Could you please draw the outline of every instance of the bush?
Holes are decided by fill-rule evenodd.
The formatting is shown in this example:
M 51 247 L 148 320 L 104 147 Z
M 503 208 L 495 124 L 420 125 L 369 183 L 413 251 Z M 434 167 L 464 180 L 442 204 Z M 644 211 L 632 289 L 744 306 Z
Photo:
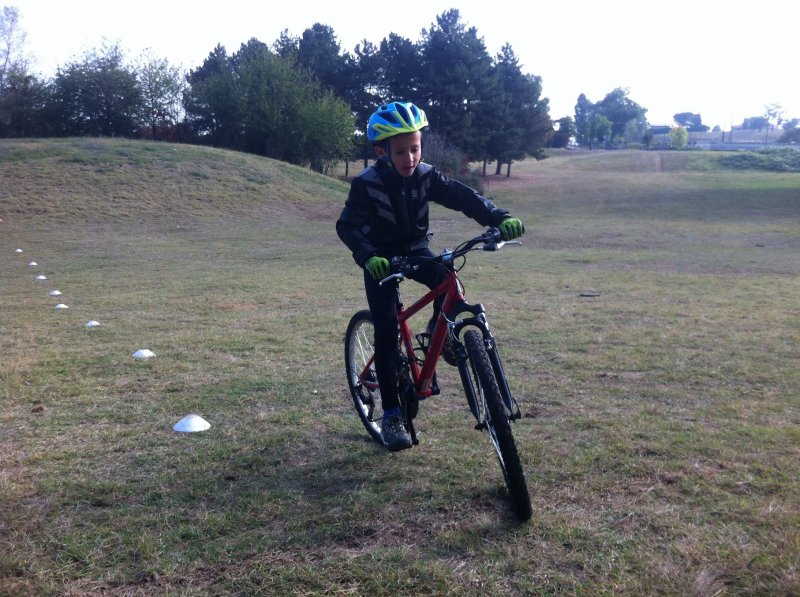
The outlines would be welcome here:
M 785 131 L 777 141 L 779 143 L 796 144 L 800 144 L 800 128 L 793 128 Z
M 448 176 L 456 176 L 462 172 L 462 164 L 466 162 L 466 157 L 464 153 L 456 147 L 449 143 L 445 136 L 435 133 L 426 133 L 423 138 L 423 159 L 425 162 L 435 166 Z
M 761 150 L 738 153 L 723 156 L 718 160 L 722 166 L 737 170 L 761 170 L 781 172 L 800 172 L 800 150 L 792 148 L 766 148 Z
M 467 155 L 457 147 L 449 143 L 445 136 L 435 133 L 426 133 L 423 137 L 423 160 L 427 163 L 435 166 L 447 176 L 454 178 L 467 185 L 483 193 L 485 187 L 483 179 L 478 171 L 470 171 Z
M 480 170 L 475 169 L 471 170 L 466 170 L 456 178 L 464 184 L 471 187 L 480 193 L 485 195 L 485 180 L 481 174 Z

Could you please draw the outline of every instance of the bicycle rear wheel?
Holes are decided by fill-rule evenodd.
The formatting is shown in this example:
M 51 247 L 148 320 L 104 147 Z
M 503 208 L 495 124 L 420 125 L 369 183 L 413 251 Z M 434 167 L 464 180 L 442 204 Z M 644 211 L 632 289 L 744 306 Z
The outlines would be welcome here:
M 511 428 L 509 414 L 503 402 L 497 381 L 481 336 L 474 328 L 464 333 L 464 341 L 469 360 L 473 381 L 476 385 L 478 406 L 496 452 L 517 517 L 521 520 L 528 520 L 533 515 L 528 488 Z
M 376 442 L 383 444 L 381 429 L 383 415 L 380 391 L 375 370 L 374 357 L 374 326 L 370 310 L 363 310 L 356 313 L 350 320 L 345 337 L 345 365 L 348 384 L 356 411 L 362 423 L 370 435 Z

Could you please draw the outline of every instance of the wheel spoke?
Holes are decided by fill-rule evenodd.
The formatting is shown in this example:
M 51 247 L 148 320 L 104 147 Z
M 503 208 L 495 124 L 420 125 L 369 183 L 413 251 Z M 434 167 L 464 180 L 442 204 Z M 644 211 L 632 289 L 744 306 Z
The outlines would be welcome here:
M 371 436 L 382 444 L 381 429 L 382 415 L 379 389 L 377 386 L 373 358 L 374 349 L 373 344 L 374 328 L 369 311 L 362 311 L 353 316 L 348 327 L 345 339 L 345 363 L 352 400 L 362 423 Z

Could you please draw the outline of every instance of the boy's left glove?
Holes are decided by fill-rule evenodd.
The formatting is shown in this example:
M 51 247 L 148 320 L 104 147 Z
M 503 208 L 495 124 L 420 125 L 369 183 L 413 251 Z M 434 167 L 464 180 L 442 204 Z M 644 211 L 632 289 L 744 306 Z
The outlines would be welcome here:
M 504 241 L 508 241 L 518 237 L 525 233 L 525 229 L 523 223 L 517 218 L 507 218 L 501 222 L 498 226 L 501 232 Z

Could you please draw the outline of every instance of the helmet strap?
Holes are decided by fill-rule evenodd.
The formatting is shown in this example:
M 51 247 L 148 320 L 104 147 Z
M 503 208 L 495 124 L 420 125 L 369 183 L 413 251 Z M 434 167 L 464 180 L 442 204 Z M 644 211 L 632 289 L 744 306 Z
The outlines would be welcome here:
M 379 160 L 384 162 L 389 168 L 394 168 L 390 155 L 390 143 L 389 139 L 386 139 L 381 146 L 381 149 L 384 151 L 383 155 L 378 158 Z
M 390 146 L 390 141 L 391 140 L 387 139 L 384 144 L 385 157 L 388 165 L 392 167 L 393 168 L 394 167 L 393 163 L 391 159 Z

